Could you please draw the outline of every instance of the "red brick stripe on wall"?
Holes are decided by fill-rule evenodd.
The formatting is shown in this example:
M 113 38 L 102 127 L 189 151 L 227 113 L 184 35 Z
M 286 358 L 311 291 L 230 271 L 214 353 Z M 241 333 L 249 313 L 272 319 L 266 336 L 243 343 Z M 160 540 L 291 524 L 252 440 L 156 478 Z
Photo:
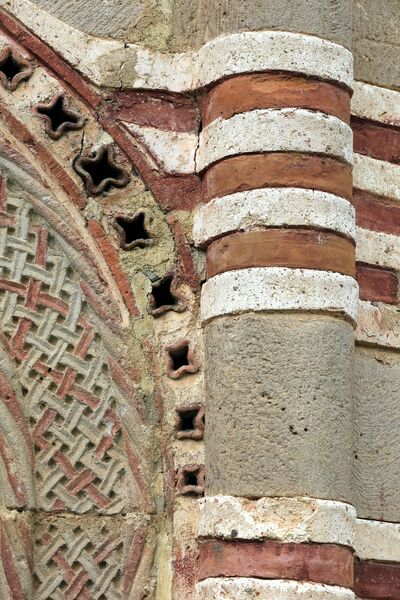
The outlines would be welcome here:
M 350 588 L 353 584 L 353 573 L 354 563 L 351 549 L 333 544 L 305 544 L 281 543 L 270 541 L 265 542 L 251 541 L 208 541 L 200 545 L 200 563 L 199 576 L 200 580 L 210 577 L 254 577 L 266 579 L 281 579 L 302 580 L 333 585 L 338 585 Z
M 366 229 L 397 235 L 400 235 L 400 202 L 387 198 L 376 196 L 368 192 L 355 189 L 353 195 L 352 203 L 356 210 L 356 219 L 357 225 Z
M 266 153 L 264 154 L 249 154 L 227 158 L 211 166 L 206 172 L 203 179 L 203 200 L 207 201 L 213 198 L 237 192 L 268 187 L 295 187 L 325 191 L 349 199 L 352 195 L 352 172 L 350 167 L 333 158 L 293 153 Z
M 354 590 L 358 598 L 380 600 L 400 600 L 400 564 L 392 564 L 355 560 L 355 581 Z
M 311 79 L 305 77 L 286 74 L 262 73 L 254 73 L 233 77 L 218 84 L 200 101 L 202 112 L 202 122 L 204 127 L 217 118 L 227 119 L 239 113 L 256 109 L 271 108 L 304 108 L 323 112 L 337 117 L 349 123 L 350 109 L 350 93 L 334 84 Z
M 272 229 L 268 229 L 233 233 L 212 242 L 207 251 L 207 278 L 222 272 L 251 267 L 281 267 L 314 269 L 338 272 L 346 275 L 355 276 L 355 248 L 352 242 L 337 234 L 320 231 L 304 229 Z
M 357 118 L 358 117 L 351 117 L 351 126 L 353 130 L 354 140 L 354 151 L 358 153 L 378 159 L 396 163 L 400 163 L 400 128 L 386 126 L 375 122 Z
M 375 266 L 358 263 L 356 267 L 356 276 L 359 286 L 359 295 L 361 300 L 380 302 L 391 304 L 398 304 L 398 293 L 399 281 L 395 272 L 391 270 L 380 268 Z

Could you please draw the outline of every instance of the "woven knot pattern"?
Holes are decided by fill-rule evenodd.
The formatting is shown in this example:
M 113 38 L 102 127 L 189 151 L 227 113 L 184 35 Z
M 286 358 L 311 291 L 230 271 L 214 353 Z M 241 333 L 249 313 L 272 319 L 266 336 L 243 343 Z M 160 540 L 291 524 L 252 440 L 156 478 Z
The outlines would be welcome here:
M 38 600 L 90 600 L 123 600 L 120 592 L 121 584 L 122 554 L 123 544 L 120 534 L 108 528 L 105 522 L 99 527 L 94 525 L 69 527 L 67 532 L 50 524 L 35 545 L 37 558 L 36 562 L 38 566 L 35 570 L 37 585 L 35 596 Z
M 105 513 L 117 513 L 124 509 L 125 491 L 125 461 L 120 423 L 116 414 L 117 392 L 109 372 L 100 336 L 88 317 L 88 309 L 77 278 L 54 233 L 42 222 L 29 203 L 20 196 L 9 194 L 8 200 L 3 197 L 0 216 L 0 315 L 3 338 L 18 366 L 19 376 L 24 396 L 23 403 L 29 417 L 35 449 L 38 507 L 45 510 L 65 510 L 80 513 L 92 510 Z

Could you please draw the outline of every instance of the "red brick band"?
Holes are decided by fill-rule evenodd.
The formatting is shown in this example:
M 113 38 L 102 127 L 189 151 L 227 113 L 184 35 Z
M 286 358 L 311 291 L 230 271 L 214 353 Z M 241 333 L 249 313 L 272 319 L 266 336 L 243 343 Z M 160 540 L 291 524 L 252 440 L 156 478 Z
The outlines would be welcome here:
M 222 272 L 251 267 L 278 267 L 303 268 L 337 272 L 346 275 L 355 276 L 355 248 L 353 243 L 347 239 L 337 234 L 321 231 L 302 229 L 268 229 L 234 233 L 223 237 L 212 242 L 207 251 L 207 278 Z
M 354 562 L 351 548 L 330 544 L 304 544 L 282 543 L 271 541 L 262 542 L 254 541 L 208 541 L 200 545 L 200 557 L 199 576 L 200 580 L 210 577 L 253 577 L 267 579 L 282 579 L 301 580 L 332 585 L 338 585 L 350 588 L 353 584 L 353 574 Z
M 400 564 L 393 564 L 355 560 L 355 579 L 354 590 L 358 598 L 380 600 L 400 600 Z
M 380 268 L 375 266 L 358 263 L 356 267 L 356 276 L 359 287 L 359 296 L 361 300 L 380 302 L 391 304 L 398 304 L 399 281 L 396 272 L 389 269 Z
M 214 86 L 208 93 L 201 103 L 203 128 L 217 118 L 227 119 L 239 113 L 256 109 L 275 108 L 304 108 L 318 111 L 335 116 L 348 123 L 350 119 L 350 92 L 334 84 L 304 77 L 286 74 L 262 73 L 254 73 L 234 77 L 226 80 Z
M 206 172 L 203 179 L 203 199 L 207 201 L 213 198 L 237 192 L 268 187 L 294 187 L 319 190 L 327 192 L 349 199 L 352 195 L 352 172 L 351 167 L 333 158 L 295 153 L 275 153 L 249 154 L 227 158 L 211 166 Z
M 378 159 L 395 163 L 400 163 L 400 128 L 388 126 L 363 119 L 351 117 L 351 126 L 353 130 L 353 137 L 354 151 L 358 153 Z
M 368 192 L 355 189 L 353 195 L 352 203 L 356 210 L 356 222 L 358 226 L 367 229 L 396 235 L 400 235 L 400 202 L 387 198 L 376 196 Z

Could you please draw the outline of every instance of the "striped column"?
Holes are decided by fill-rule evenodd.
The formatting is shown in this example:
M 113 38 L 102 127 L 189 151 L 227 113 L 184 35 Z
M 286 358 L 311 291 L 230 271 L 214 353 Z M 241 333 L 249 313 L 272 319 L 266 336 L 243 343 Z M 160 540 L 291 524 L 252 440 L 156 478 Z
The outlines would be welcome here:
M 400 93 L 364 83 L 357 83 L 352 106 L 355 160 L 353 175 L 354 190 L 353 203 L 356 209 L 357 275 L 360 287 L 360 301 L 358 327 L 356 333 L 355 379 L 355 463 L 354 502 L 359 517 L 356 542 L 355 591 L 358 597 L 371 600 L 400 598 L 400 492 L 398 483 L 400 476 L 400 441 L 398 433 L 400 422 L 400 316 L 399 308 L 400 242 Z
M 195 216 L 194 235 L 197 245 L 206 248 L 206 281 L 202 291 L 201 308 L 206 350 L 206 490 L 197 590 L 198 600 L 265 598 L 352 598 L 353 566 L 351 531 L 345 516 L 340 535 L 335 529 L 337 506 L 340 516 L 352 510 L 353 428 L 353 401 L 352 392 L 354 328 L 357 314 L 358 288 L 355 278 L 355 222 L 352 195 L 352 133 L 349 126 L 352 54 L 341 46 L 313 37 L 278 32 L 270 34 L 269 45 L 275 35 L 280 65 L 269 71 L 269 57 L 262 72 L 239 74 L 211 85 L 202 104 L 202 129 L 196 158 L 197 170 L 202 174 L 204 203 Z M 314 516 L 327 501 L 333 522 L 326 521 L 317 533 L 298 535 L 311 512 Z M 276 528 L 270 523 L 272 501 Z M 247 527 L 263 514 L 258 526 Z M 301 505 L 292 506 L 295 496 Z

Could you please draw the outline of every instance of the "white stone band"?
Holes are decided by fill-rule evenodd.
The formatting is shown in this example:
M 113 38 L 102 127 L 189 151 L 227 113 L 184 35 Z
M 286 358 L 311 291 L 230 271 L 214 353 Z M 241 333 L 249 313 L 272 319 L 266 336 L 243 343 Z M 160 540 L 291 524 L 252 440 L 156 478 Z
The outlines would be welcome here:
M 168 131 L 152 127 L 139 125 L 132 123 L 124 123 L 125 127 L 133 134 L 135 138 L 144 144 L 162 170 L 169 173 L 174 173 L 191 174 L 195 172 L 195 157 L 198 144 L 198 134 L 184 132 Z
M 354 507 L 346 503 L 302 497 L 268 497 L 257 500 L 252 500 L 230 496 L 209 496 L 200 500 L 200 515 L 198 529 L 198 537 L 211 538 L 252 540 L 261 540 L 266 539 L 280 541 L 287 543 L 305 543 L 310 542 L 339 544 L 353 548 L 355 539 L 354 532 L 356 512 Z
M 197 77 L 194 81 L 194 87 L 201 87 L 228 75 L 257 71 L 280 70 L 302 73 L 306 75 L 339 82 L 351 88 L 353 84 L 353 58 L 351 52 L 340 45 L 316 37 L 303 34 L 277 31 L 265 31 L 261 32 L 247 32 L 220 37 L 205 44 L 198 53 L 196 69 Z
M 358 519 L 356 524 L 355 543 L 356 554 L 360 559 L 391 562 L 400 562 L 400 523 L 393 523 L 376 521 L 370 520 Z
M 366 156 L 358 154 L 354 154 L 353 179 L 353 187 L 370 192 L 375 195 L 388 197 L 393 199 L 400 200 L 400 165 L 396 165 L 388 162 L 379 160 Z
M 342 234 L 352 239 L 355 235 L 355 209 L 348 200 L 323 191 L 287 187 L 289 188 L 266 188 L 236 193 L 212 200 L 207 204 L 198 208 L 195 214 L 193 231 L 195 243 L 201 246 L 215 238 L 236 230 L 248 230 L 264 227 L 301 226 L 331 230 Z
M 131 88 L 160 89 L 180 92 L 198 88 L 230 75 L 255 71 L 280 70 L 302 73 L 306 75 L 339 82 L 349 87 L 353 86 L 353 60 L 351 52 L 340 45 L 314 36 L 280 31 L 246 32 L 219 37 L 205 44 L 200 50 L 174 54 L 152 51 L 135 44 L 93 37 L 78 30 L 55 18 L 29 0 L 11 0 L 11 10 L 15 16 L 89 79 L 98 85 Z M 0 5 L 10 9 L 10 0 L 0 0 Z
M 269 152 L 296 152 L 313 153 L 327 155 L 352 163 L 352 130 L 348 125 L 336 117 L 304 109 L 282 108 L 284 109 L 265 109 L 255 110 L 238 114 L 228 119 L 219 118 L 215 120 L 202 130 L 199 137 L 199 147 L 196 158 L 196 169 L 200 172 L 209 165 L 223 158 L 244 153 Z
M 218 316 L 254 311 L 319 311 L 343 314 L 353 322 L 357 320 L 358 298 L 358 284 L 352 277 L 333 272 L 321 271 L 306 269 L 293 269 L 281 267 L 267 267 L 263 268 L 250 268 L 225 272 L 214 276 L 203 285 L 201 300 L 201 321 L 206 322 Z
M 351 103 L 351 111 L 354 116 L 379 122 L 384 124 L 398 127 L 400 123 L 400 92 L 384 88 L 361 82 L 354 82 L 354 93 Z
M 400 237 L 396 235 L 373 231 L 357 227 L 356 232 L 356 261 L 362 262 L 396 270 L 400 270 Z
M 306 600 L 354 600 L 355 596 L 351 590 L 338 586 L 333 586 L 321 584 L 280 580 L 263 580 L 252 578 L 239 577 L 237 578 L 210 578 L 196 584 L 196 600 L 297 600 L 301 599 Z

